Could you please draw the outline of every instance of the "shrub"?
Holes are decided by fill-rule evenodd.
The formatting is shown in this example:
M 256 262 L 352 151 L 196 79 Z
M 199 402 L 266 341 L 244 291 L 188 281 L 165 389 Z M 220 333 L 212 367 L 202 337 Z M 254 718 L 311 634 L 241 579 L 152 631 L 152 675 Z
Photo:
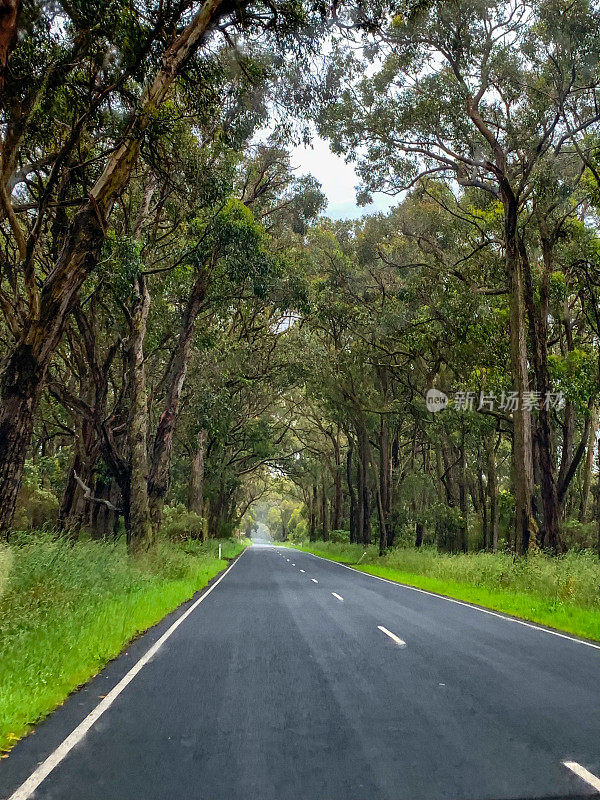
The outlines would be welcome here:
M 188 539 L 204 539 L 206 536 L 206 522 L 204 518 L 196 513 L 188 511 L 182 503 L 175 506 L 166 506 L 164 511 L 163 522 L 161 531 L 164 536 L 171 541 L 176 542 Z
M 332 530 L 329 534 L 329 540 L 333 543 L 349 543 L 350 537 L 350 531 L 346 530 Z
M 19 493 L 16 511 L 13 522 L 13 527 L 17 530 L 33 530 L 55 525 L 57 520 L 59 502 L 51 491 L 37 487 L 24 486 Z
M 592 549 L 597 546 L 598 532 L 598 522 L 582 523 L 575 519 L 571 519 L 564 522 L 562 526 L 562 537 L 564 545 L 568 549 L 574 548 L 583 549 Z

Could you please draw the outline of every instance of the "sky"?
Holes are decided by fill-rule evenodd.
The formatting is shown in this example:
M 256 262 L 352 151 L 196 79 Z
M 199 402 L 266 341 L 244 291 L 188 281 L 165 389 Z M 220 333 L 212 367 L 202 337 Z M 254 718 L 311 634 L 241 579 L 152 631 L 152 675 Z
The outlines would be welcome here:
M 352 164 L 347 164 L 343 158 L 331 152 L 326 141 L 315 136 L 311 147 L 299 146 L 291 149 L 291 163 L 298 175 L 311 173 L 321 184 L 322 189 L 328 200 L 328 206 L 324 214 L 333 219 L 352 219 L 381 211 L 386 211 L 397 203 L 397 199 L 378 193 L 373 196 L 374 202 L 370 205 L 359 208 L 356 204 L 356 187 L 359 181 Z

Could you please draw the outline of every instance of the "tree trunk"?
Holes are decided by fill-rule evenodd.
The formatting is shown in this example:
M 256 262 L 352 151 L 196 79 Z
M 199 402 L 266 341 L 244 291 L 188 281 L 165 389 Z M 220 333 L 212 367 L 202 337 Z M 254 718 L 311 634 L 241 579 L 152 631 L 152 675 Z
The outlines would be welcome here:
M 131 415 L 128 433 L 128 440 L 130 452 L 130 481 L 128 513 L 126 519 L 128 524 L 127 537 L 129 548 L 133 553 L 148 548 L 156 541 L 150 515 L 148 489 L 147 429 L 148 417 L 146 380 L 143 350 L 147 319 L 150 306 L 150 296 L 141 276 L 137 281 L 136 294 L 132 316 L 129 355 L 131 386 Z
M 341 524 L 343 497 L 342 490 L 342 474 L 341 457 L 339 439 L 339 430 L 338 435 L 333 438 L 335 473 L 334 474 L 334 499 L 332 511 L 332 530 L 341 530 Z
M 499 527 L 498 481 L 497 476 L 496 453 L 492 437 L 489 437 L 487 444 L 487 487 L 490 504 L 489 514 L 490 516 L 490 525 L 491 547 L 493 553 L 496 553 L 498 549 Z
M 367 430 L 363 420 L 361 420 L 358 433 L 358 440 L 359 462 L 358 466 L 359 480 L 359 530 L 360 542 L 367 544 L 371 544 L 371 508 L 369 484 L 369 443 Z
M 354 488 L 352 469 L 352 464 L 353 448 L 351 444 L 348 449 L 346 461 L 346 476 L 348 488 L 349 506 L 349 522 L 350 542 L 354 543 L 358 541 L 357 534 L 357 507 L 356 496 Z
M 381 415 L 380 430 L 380 452 L 379 473 L 378 477 L 380 489 L 382 508 L 384 516 L 386 528 L 386 547 L 390 547 L 393 543 L 393 537 L 389 522 L 391 507 L 391 481 L 392 461 L 390 443 L 389 427 L 384 415 Z
M 518 406 L 513 415 L 513 475 L 515 502 L 515 536 L 518 549 L 523 553 L 528 552 L 531 533 L 537 529 L 533 517 L 533 494 L 534 488 L 533 467 L 531 411 L 525 406 L 524 398 L 529 389 L 526 326 L 522 264 L 519 256 L 517 240 L 517 222 L 518 208 L 513 193 L 503 189 L 506 276 L 509 292 L 510 323 L 509 327 L 511 367 L 513 386 L 518 398 Z
M 82 490 L 74 475 L 78 475 L 86 485 L 91 486 L 93 481 L 93 470 L 97 455 L 97 444 L 91 422 L 86 417 L 77 417 L 75 424 L 74 455 L 61 500 L 58 517 L 58 529 L 67 532 L 72 539 L 76 539 L 85 520 L 88 515 L 88 503 L 84 498 Z
M 387 532 L 388 534 L 387 522 L 384 511 L 380 488 L 378 482 L 376 482 L 376 487 L 375 491 L 376 495 L 376 500 L 380 532 L 379 539 L 379 555 L 381 556 L 385 555 L 387 548 Z
M 552 433 L 551 412 L 547 398 L 551 389 L 551 384 L 548 366 L 548 326 L 550 277 L 553 267 L 552 247 L 543 219 L 539 223 L 544 267 L 539 293 L 539 305 L 537 310 L 534 301 L 534 291 L 530 265 L 524 240 L 519 239 L 519 248 L 523 272 L 524 294 L 530 337 L 532 344 L 532 358 L 537 388 L 543 401 L 538 413 L 535 440 L 536 467 L 535 472 L 539 477 L 544 523 L 539 543 L 556 551 L 560 546 L 560 527 L 558 494 Z
M 421 522 L 416 522 L 415 529 L 415 548 L 421 548 L 423 541 L 423 537 L 424 527 Z
M 192 458 L 190 468 L 190 474 L 188 490 L 188 510 L 202 516 L 204 512 L 203 488 L 204 486 L 204 466 L 207 431 L 202 429 L 197 433 L 197 440 L 196 449 Z
M 90 527 L 90 535 L 93 540 L 103 540 L 116 539 L 119 519 L 119 514 L 103 503 L 92 503 L 89 515 Z M 99 475 L 94 483 L 93 492 L 95 498 L 108 501 L 117 508 L 121 506 L 121 497 L 117 482 L 110 477 Z
M 309 538 L 311 542 L 316 540 L 316 520 L 318 500 L 318 491 L 316 482 L 314 482 L 312 486 L 312 497 L 310 511 L 310 521 Z
M 464 425 L 463 425 L 460 449 L 459 476 L 459 507 L 462 518 L 460 535 L 461 539 L 460 544 L 462 552 L 466 553 L 468 550 L 468 485 L 466 471 L 466 453 L 464 431 Z
M 323 478 L 321 485 L 321 523 L 322 537 L 323 541 L 328 541 L 329 537 L 328 518 L 328 510 L 326 489 L 324 480 Z
M 481 453 L 479 454 L 478 473 L 478 483 L 479 499 L 482 522 L 482 546 L 484 551 L 488 551 L 488 513 L 486 493 L 483 477 L 483 470 L 481 462 Z
M 590 428 L 587 445 L 586 456 L 583 469 L 584 470 L 582 492 L 579 514 L 579 521 L 585 523 L 588 513 L 590 491 L 596 445 L 596 441 L 598 430 L 598 410 L 595 406 L 591 411 L 591 415 Z
M 15 41 L 17 37 L 17 18 L 20 4 L 19 0 L 3 0 L 0 4 L 0 99 L 3 93 L 9 57 Z M 3 105 L 0 100 L 0 107 Z
M 172 353 L 166 376 L 167 393 L 162 414 L 159 421 L 154 441 L 150 470 L 148 491 L 151 518 L 156 533 L 160 527 L 165 498 L 168 487 L 173 439 L 179 411 L 181 396 L 187 372 L 196 320 L 205 297 L 208 284 L 208 271 L 203 271 L 197 278 L 189 296 L 182 325 L 176 346 Z

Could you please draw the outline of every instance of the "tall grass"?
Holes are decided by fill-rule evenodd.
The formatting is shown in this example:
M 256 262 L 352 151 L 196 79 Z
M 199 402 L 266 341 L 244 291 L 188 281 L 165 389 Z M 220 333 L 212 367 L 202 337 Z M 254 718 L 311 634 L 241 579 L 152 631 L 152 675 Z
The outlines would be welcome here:
M 300 548 L 320 556 L 356 566 L 365 572 L 479 604 L 583 636 L 600 640 L 600 562 L 594 551 L 574 551 L 555 557 L 540 553 L 532 553 L 526 558 L 515 558 L 509 553 L 487 553 L 449 554 L 425 547 L 420 549 L 400 547 L 390 551 L 380 559 L 376 548 L 358 545 L 317 542 L 304 542 Z
M 64 541 L 36 534 L 0 550 L 0 749 L 6 751 L 33 724 L 62 702 L 71 690 L 94 675 L 139 632 L 151 626 L 191 596 L 227 565 L 218 558 L 218 542 L 173 544 L 162 540 L 153 553 L 132 560 L 121 543 L 82 542 L 73 546 Z M 224 559 L 240 552 L 244 545 L 235 540 L 222 541 Z
M 384 559 L 375 559 L 372 563 L 381 563 L 388 567 L 407 573 L 424 575 L 441 580 L 451 580 L 495 590 L 506 590 L 533 594 L 553 601 L 570 603 L 587 608 L 600 610 L 600 562 L 596 554 L 590 551 L 571 551 L 556 558 L 540 553 L 532 553 L 526 558 L 515 558 L 509 553 L 442 554 L 431 548 L 417 549 L 393 549 Z

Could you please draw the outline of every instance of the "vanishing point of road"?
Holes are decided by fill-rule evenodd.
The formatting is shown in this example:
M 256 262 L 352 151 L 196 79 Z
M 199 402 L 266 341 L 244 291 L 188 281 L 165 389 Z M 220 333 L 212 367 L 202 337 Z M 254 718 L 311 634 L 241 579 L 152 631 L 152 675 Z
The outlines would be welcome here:
M 154 627 L 46 720 L 0 763 L 0 797 L 12 800 L 406 800 L 484 800 L 515 798 L 571 798 L 598 795 L 600 784 L 600 646 L 441 597 L 382 580 L 283 546 L 253 545 L 208 590 Z

